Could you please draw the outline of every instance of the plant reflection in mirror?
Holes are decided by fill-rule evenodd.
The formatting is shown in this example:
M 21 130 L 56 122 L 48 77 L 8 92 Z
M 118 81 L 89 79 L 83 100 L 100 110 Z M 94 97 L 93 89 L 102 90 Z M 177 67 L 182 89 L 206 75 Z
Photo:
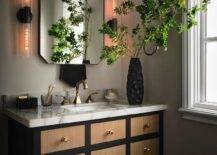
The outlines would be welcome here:
M 135 12 L 139 14 L 140 20 L 136 26 L 132 29 L 125 25 L 120 24 L 117 31 L 113 31 L 106 23 L 101 26 L 100 32 L 107 35 L 112 39 L 113 45 L 109 46 L 105 46 L 102 51 L 101 58 L 106 60 L 108 65 L 112 64 L 121 57 L 125 55 L 129 55 L 132 57 L 138 57 L 143 50 L 146 55 L 152 55 L 161 50 L 166 51 L 168 44 L 168 38 L 169 32 L 173 29 L 180 33 L 188 30 L 193 26 L 197 25 L 196 16 L 198 12 L 206 11 L 208 3 L 211 1 L 209 0 L 205 0 L 189 9 L 188 8 L 185 0 L 144 0 L 139 4 L 135 4 L 133 0 L 124 0 L 121 5 L 115 8 L 114 10 L 117 15 L 124 16 L 130 13 Z M 179 22 L 176 17 L 177 15 L 182 13 L 185 14 L 187 18 L 186 22 Z M 127 42 L 129 36 L 133 42 L 133 49 L 130 48 Z
M 51 58 L 52 62 L 63 63 L 70 63 L 70 61 L 82 55 L 85 55 L 88 45 L 88 26 L 90 15 L 92 11 L 89 5 L 88 4 L 87 0 L 62 0 L 63 3 L 67 4 L 67 10 L 70 14 L 69 17 L 64 17 L 60 18 L 57 22 L 52 25 L 48 32 L 49 35 L 55 38 L 53 47 L 52 48 L 53 52 Z M 82 24 L 86 25 L 85 26 L 84 31 L 79 33 L 75 31 L 75 27 L 79 27 Z

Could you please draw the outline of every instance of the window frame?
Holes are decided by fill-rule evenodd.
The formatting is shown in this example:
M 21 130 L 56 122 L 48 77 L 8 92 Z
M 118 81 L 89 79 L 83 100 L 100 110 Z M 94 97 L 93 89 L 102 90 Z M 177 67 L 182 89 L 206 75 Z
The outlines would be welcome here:
M 182 87 L 182 107 L 178 110 L 183 113 L 183 118 L 185 118 L 202 122 L 212 122 L 212 124 L 217 124 L 217 105 L 210 103 L 206 103 L 206 42 L 217 41 L 217 37 L 215 38 L 206 38 L 206 13 L 201 13 L 196 15 L 196 20 L 198 21 L 198 25 L 193 27 L 187 32 L 183 33 L 182 46 L 183 46 L 182 57 L 182 76 L 183 80 Z M 197 4 L 200 3 L 200 0 L 188 0 L 188 9 Z M 186 16 L 183 16 L 183 19 L 186 23 Z M 210 118 L 215 119 L 210 121 Z M 205 115 L 206 119 L 203 119 Z

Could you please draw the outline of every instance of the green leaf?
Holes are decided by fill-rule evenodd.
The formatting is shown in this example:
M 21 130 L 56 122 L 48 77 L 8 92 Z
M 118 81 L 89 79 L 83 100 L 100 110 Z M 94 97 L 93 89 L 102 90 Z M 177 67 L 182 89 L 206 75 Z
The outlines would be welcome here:
M 121 3 L 121 5 L 115 8 L 115 12 L 119 15 L 124 16 L 132 12 L 139 14 L 140 19 L 134 28 L 129 27 L 126 25 L 120 25 L 117 30 L 118 31 L 113 31 L 107 24 L 103 24 L 99 31 L 101 33 L 108 35 L 112 39 L 113 45 L 104 47 L 102 51 L 101 59 L 107 60 L 107 64 L 112 64 L 116 61 L 121 57 L 127 53 L 129 53 L 133 56 L 138 56 L 143 47 L 147 45 L 155 45 L 158 47 L 162 47 L 167 48 L 168 42 L 169 32 L 172 30 L 176 30 L 180 33 L 188 30 L 197 24 L 196 16 L 199 13 L 206 10 L 210 0 L 203 0 L 200 4 L 196 5 L 189 9 L 187 8 L 185 0 L 142 0 L 141 3 L 137 4 L 129 0 L 126 0 Z M 176 17 L 179 13 L 184 13 L 187 17 L 187 22 L 179 22 Z M 129 37 L 133 43 L 133 50 L 130 50 L 128 43 Z
M 85 4 L 82 0 L 75 1 L 69 0 L 61 0 L 68 5 L 67 9 L 70 13 L 70 17 L 66 19 L 67 18 L 60 18 L 56 23 L 52 24 L 51 28 L 48 30 L 48 34 L 52 37 L 55 38 L 55 42 L 52 48 L 53 52 L 51 57 L 51 61 L 60 63 L 62 62 L 66 62 L 68 63 L 73 59 L 80 56 L 83 52 L 83 49 L 85 42 L 88 38 L 88 33 L 86 32 L 85 31 L 79 34 L 75 33 L 74 28 L 84 22 L 84 18 L 89 17 L 89 15 L 92 11 L 92 10 L 88 5 L 87 0 L 85 0 Z M 83 11 L 78 11 L 81 10 Z

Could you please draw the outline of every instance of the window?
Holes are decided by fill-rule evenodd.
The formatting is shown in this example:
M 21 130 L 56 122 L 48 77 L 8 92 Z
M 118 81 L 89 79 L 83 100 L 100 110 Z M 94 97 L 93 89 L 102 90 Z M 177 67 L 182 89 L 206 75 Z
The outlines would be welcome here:
M 206 50 L 205 48 L 206 56 L 206 101 L 208 102 L 217 103 L 217 60 L 217 22 L 216 18 L 217 12 L 217 1 L 213 0 L 211 4 L 208 9 L 206 17 L 206 31 L 204 39 Z
M 217 13 L 217 0 L 212 0 L 208 7 L 207 13 L 202 13 L 197 15 L 198 25 L 191 29 L 191 30 L 184 34 L 183 41 L 183 105 L 180 111 L 188 112 L 192 112 L 200 114 L 204 114 L 217 115 L 217 19 L 216 21 Z M 188 0 L 188 6 L 192 7 L 201 0 Z

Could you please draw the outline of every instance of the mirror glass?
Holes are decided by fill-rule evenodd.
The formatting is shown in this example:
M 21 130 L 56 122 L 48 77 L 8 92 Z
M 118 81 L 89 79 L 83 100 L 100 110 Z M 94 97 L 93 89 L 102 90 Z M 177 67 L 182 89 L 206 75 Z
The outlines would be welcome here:
M 40 0 L 40 28 L 39 32 L 40 44 L 40 49 L 39 53 L 42 58 L 48 63 L 61 64 L 98 64 L 100 61 L 100 56 L 104 43 L 104 36 L 98 31 L 104 21 L 104 0 Z

